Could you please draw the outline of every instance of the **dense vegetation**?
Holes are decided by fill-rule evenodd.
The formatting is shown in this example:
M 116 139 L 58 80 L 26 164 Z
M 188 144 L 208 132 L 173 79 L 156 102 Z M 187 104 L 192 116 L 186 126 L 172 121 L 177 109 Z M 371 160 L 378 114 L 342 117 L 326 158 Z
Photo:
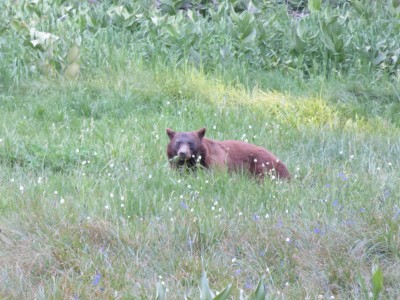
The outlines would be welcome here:
M 250 78 L 258 84 L 268 84 L 259 79 L 260 71 L 278 70 L 295 79 L 321 75 L 325 77 L 357 76 L 372 72 L 376 78 L 398 76 L 399 69 L 400 41 L 399 35 L 400 29 L 398 1 L 329 1 L 321 6 L 314 0 L 310 11 L 305 9 L 303 1 L 291 1 L 291 6 L 281 4 L 277 1 L 202 1 L 164 0 L 156 3 L 141 1 L 95 1 L 36 0 L 32 1 L 4 1 L 1 12 L 2 50 L 2 81 L 39 73 L 54 76 L 62 71 L 74 76 L 79 65 L 88 73 L 92 73 L 102 66 L 120 66 L 125 64 L 121 59 L 138 58 L 152 64 L 160 63 L 175 67 L 186 67 L 191 66 L 243 81 Z
M 84 1 L 42 0 L 20 1 L 4 0 L 0 5 L 0 298 L 11 299 L 139 299 L 198 299 L 324 299 L 371 298 L 397 299 L 400 289 L 400 62 L 400 4 L 398 0 L 274 1 L 134 0 Z M 169 169 L 165 153 L 167 126 L 177 130 L 193 130 L 206 126 L 208 136 L 215 139 L 241 139 L 269 148 L 287 164 L 293 175 L 290 183 L 268 180 L 260 184 L 244 175 L 202 171 L 193 176 L 182 176 Z

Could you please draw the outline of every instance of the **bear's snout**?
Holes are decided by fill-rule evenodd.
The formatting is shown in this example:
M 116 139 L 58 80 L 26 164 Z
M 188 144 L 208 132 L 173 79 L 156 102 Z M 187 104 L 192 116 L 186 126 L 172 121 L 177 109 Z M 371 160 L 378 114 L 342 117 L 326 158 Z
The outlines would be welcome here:
M 186 144 L 184 144 L 180 146 L 177 152 L 179 159 L 184 160 L 189 160 L 191 158 L 191 154 L 189 146 Z

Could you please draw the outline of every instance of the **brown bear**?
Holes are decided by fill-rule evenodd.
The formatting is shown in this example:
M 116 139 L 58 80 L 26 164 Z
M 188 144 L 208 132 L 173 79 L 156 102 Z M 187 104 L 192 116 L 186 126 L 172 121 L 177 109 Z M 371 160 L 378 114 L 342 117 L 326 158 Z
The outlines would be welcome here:
M 197 131 L 187 132 L 175 132 L 167 127 L 166 131 L 170 141 L 167 147 L 167 154 L 171 167 L 180 169 L 185 167 L 195 170 L 197 163 L 206 168 L 215 168 L 222 169 L 226 168 L 230 171 L 246 171 L 258 178 L 263 179 L 265 174 L 275 176 L 280 179 L 289 179 L 290 175 L 286 166 L 275 155 L 263 148 L 255 145 L 240 141 L 233 140 L 217 141 L 210 139 L 204 137 L 207 129 L 203 128 Z

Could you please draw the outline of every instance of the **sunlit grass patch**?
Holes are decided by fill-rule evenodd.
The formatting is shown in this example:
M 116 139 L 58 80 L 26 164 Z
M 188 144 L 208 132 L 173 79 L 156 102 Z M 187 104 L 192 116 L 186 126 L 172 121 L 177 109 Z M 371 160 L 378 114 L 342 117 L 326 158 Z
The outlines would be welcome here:
M 313 127 L 322 127 L 328 129 L 337 129 L 377 131 L 383 130 L 389 126 L 397 130 L 396 120 L 389 122 L 378 115 L 353 113 L 340 104 L 336 104 L 329 100 L 330 95 L 313 95 L 306 98 L 274 91 L 263 91 L 256 87 L 249 91 L 240 85 L 225 83 L 221 80 L 210 78 L 203 73 L 193 69 L 183 70 L 168 70 L 163 73 L 159 71 L 157 78 L 153 78 L 151 90 L 155 93 L 163 93 L 169 96 L 168 103 L 175 103 L 180 104 L 184 99 L 193 104 L 199 102 L 204 104 L 210 102 L 221 110 L 225 108 L 238 105 L 251 108 L 255 111 L 259 111 L 276 122 L 294 127 L 308 126 Z M 369 110 L 370 106 L 366 103 L 362 109 Z

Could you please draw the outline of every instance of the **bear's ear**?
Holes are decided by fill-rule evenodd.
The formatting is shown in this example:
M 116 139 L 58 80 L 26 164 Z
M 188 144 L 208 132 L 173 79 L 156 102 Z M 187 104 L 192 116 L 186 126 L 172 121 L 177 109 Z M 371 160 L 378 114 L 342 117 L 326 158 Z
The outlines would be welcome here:
M 203 128 L 199 130 L 198 129 L 197 133 L 200 139 L 201 141 L 205 135 L 206 129 L 207 128 Z
M 176 132 L 168 128 L 166 130 L 167 135 L 168 135 L 170 140 L 172 140 L 176 133 Z

